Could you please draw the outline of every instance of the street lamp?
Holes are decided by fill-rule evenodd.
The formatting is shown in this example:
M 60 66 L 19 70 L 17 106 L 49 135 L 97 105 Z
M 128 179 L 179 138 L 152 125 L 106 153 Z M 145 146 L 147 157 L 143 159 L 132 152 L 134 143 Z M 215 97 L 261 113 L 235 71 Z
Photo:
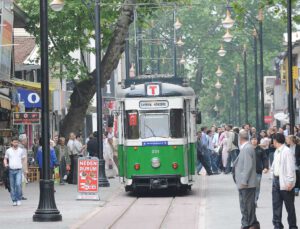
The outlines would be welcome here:
M 220 65 L 218 65 L 218 69 L 217 69 L 216 74 L 219 78 L 220 77 L 223 75 L 223 71 L 221 69 Z
M 219 81 L 218 79 L 216 85 L 215 83 L 215 88 L 218 89 L 219 89 L 223 86 L 222 85 Z
M 181 28 L 182 24 L 177 17 L 175 24 L 174 22 L 174 28 L 177 30 Z
M 183 43 L 181 36 L 178 41 L 176 43 L 178 47 L 180 47 L 184 45 L 184 41 Z
M 244 90 L 245 100 L 245 123 L 248 123 L 248 99 L 247 82 L 247 53 L 246 44 L 244 44 L 243 55 L 244 74 L 244 88 L 245 92 Z
M 229 29 L 227 29 L 225 35 L 223 36 L 223 40 L 226 42 L 231 42 L 233 38 L 233 35 L 231 35 Z
M 226 55 L 227 51 L 226 53 L 226 49 L 225 51 L 222 43 L 221 46 L 218 52 L 218 55 L 222 57 Z
M 213 109 L 214 109 L 214 111 L 218 112 L 218 110 L 219 110 L 217 105 L 215 105 Z
M 217 93 L 215 97 L 215 100 L 218 101 L 219 101 L 221 97 L 220 96 L 218 92 Z
M 50 4 L 51 9 L 55 11 L 61 11 L 63 9 L 64 5 L 64 0 L 53 0 Z
M 260 128 L 259 119 L 259 97 L 257 96 L 259 93 L 258 82 L 257 65 L 257 32 L 255 28 L 253 31 L 253 42 L 254 60 L 254 68 L 255 86 L 255 101 L 256 119 L 256 127 L 259 131 Z
M 257 18 L 259 22 L 259 35 L 260 53 L 260 79 L 261 97 L 261 129 L 263 129 L 265 128 L 264 117 L 264 81 L 263 56 L 263 29 L 262 25 L 264 17 L 263 14 L 263 9 L 261 9 L 260 8 L 259 13 Z
M 105 172 L 105 162 L 103 156 L 103 147 L 102 114 L 102 94 L 101 87 L 102 89 L 101 82 L 101 33 L 100 20 L 100 0 L 95 0 L 95 43 L 96 55 L 95 53 L 96 61 L 96 85 L 97 119 L 97 134 L 98 132 L 97 141 L 98 150 L 99 166 L 99 178 L 98 185 L 101 187 L 109 187 L 110 185 L 107 179 Z M 55 6 L 57 10 L 58 8 L 62 9 L 64 5 L 64 0 L 54 0 L 51 4 L 50 3 L 51 7 Z
M 41 65 L 41 83 L 42 112 L 42 149 L 43 154 L 42 161 L 42 176 L 40 180 L 40 194 L 38 208 L 33 216 L 33 221 L 38 222 L 49 222 L 62 221 L 62 216 L 56 206 L 54 194 L 54 182 L 51 178 L 50 169 L 49 170 L 50 160 L 50 136 L 49 129 L 50 131 L 49 114 L 49 79 L 48 56 L 48 0 L 40 0 L 40 43 Z
M 229 9 L 228 8 L 226 12 L 226 16 L 225 20 L 222 21 L 222 24 L 224 28 L 229 29 L 234 25 L 234 21 L 231 17 L 231 15 Z
M 288 21 L 287 19 L 288 45 L 288 76 L 289 92 L 288 99 L 289 103 L 288 104 L 289 116 L 290 130 L 290 134 L 294 134 L 295 118 L 293 96 L 293 82 L 292 65 L 293 67 L 292 58 L 292 49 L 293 51 L 292 42 L 292 5 L 291 0 L 288 0 L 287 3 L 287 13 Z

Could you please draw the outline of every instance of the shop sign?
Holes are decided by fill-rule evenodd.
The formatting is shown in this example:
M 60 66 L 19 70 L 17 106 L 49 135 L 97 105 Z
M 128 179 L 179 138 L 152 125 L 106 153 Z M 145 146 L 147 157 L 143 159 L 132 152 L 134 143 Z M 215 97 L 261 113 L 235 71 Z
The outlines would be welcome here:
M 39 125 L 40 123 L 41 116 L 40 112 L 13 112 L 13 125 Z
M 78 194 L 77 199 L 80 200 L 99 200 L 98 189 L 99 166 L 99 162 L 97 158 L 93 157 L 91 158 L 87 157 L 83 157 L 78 159 Z
M 273 117 L 271 116 L 264 116 L 264 122 L 267 124 L 269 124 L 273 122 Z
M 35 91 L 25 89 L 21 88 L 19 88 L 17 89 L 19 97 L 19 101 L 23 101 L 25 106 L 25 108 L 41 108 L 41 99 L 39 94 Z

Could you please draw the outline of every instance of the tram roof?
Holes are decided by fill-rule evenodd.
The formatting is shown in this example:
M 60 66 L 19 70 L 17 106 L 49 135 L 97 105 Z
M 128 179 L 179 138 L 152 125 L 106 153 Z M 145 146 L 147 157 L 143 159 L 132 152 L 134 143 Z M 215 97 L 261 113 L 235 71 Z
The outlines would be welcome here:
M 155 83 L 159 83 L 161 86 L 161 92 L 160 97 L 180 96 L 194 96 L 195 94 L 194 90 L 190 87 L 187 87 L 174 84 L 157 82 L 152 82 Z M 130 98 L 147 97 L 151 97 L 146 95 L 146 89 L 145 84 L 139 84 L 128 88 L 120 90 L 118 94 L 118 97 L 123 98 Z

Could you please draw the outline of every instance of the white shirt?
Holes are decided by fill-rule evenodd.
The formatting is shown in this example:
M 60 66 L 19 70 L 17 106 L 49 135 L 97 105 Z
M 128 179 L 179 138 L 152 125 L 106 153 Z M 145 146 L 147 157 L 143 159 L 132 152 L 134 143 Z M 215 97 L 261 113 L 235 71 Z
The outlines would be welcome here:
M 72 155 L 74 154 L 74 140 L 70 139 L 69 140 L 67 146 L 69 150 L 71 156 Z
M 18 147 L 19 148 L 15 149 L 12 147 L 8 148 L 5 153 L 5 158 L 9 160 L 9 168 L 12 169 L 22 169 L 22 159 L 26 157 L 25 153 L 24 155 L 24 150 Z
M 279 175 L 280 171 L 280 155 L 284 145 L 283 144 L 280 148 L 276 149 L 275 154 L 274 152 L 273 168 L 273 172 L 274 176 L 279 176 L 280 174 Z

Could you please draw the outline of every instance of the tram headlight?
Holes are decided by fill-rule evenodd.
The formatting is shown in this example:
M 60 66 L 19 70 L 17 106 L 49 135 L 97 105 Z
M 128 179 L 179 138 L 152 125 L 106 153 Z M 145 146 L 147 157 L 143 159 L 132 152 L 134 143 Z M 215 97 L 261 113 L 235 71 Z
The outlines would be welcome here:
M 160 166 L 160 159 L 156 157 L 154 158 L 152 158 L 151 163 L 152 163 L 152 167 L 155 168 L 161 167 Z

